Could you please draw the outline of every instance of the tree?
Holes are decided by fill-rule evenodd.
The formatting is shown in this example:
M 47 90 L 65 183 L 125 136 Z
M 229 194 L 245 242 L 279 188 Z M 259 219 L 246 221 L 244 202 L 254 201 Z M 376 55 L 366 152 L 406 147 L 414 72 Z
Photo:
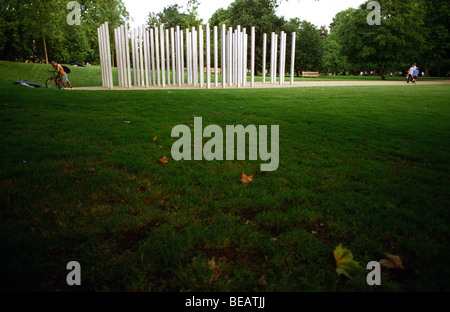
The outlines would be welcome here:
M 79 0 L 81 8 L 81 25 L 68 25 L 66 20 L 68 12 L 67 7 L 67 1 L 59 0 L 2 0 L 0 4 L 0 59 L 15 61 L 25 61 L 41 62 L 46 59 L 46 49 L 49 59 L 64 63 L 76 60 L 91 62 L 98 62 L 98 51 L 97 26 L 108 20 L 110 27 L 110 37 L 114 39 L 113 30 L 128 19 L 128 14 L 122 0 Z
M 449 19 L 450 15 L 450 5 L 448 1 L 434 0 L 423 0 L 421 3 L 424 14 L 424 39 L 424 43 L 421 49 L 421 56 L 418 62 L 422 63 L 428 77 L 431 71 L 434 74 L 440 76 L 443 74 L 447 74 L 450 69 L 450 37 L 449 33 L 450 29 L 450 23 Z
M 354 64 L 374 64 L 377 68 L 378 72 L 383 80 L 385 79 L 386 68 L 402 60 L 407 64 L 411 65 L 418 56 L 418 51 L 417 47 L 424 43 L 422 30 L 423 24 L 423 12 L 418 5 L 417 1 L 411 0 L 379 0 L 382 10 L 381 21 L 381 25 L 369 25 L 367 21 L 369 10 L 366 9 L 368 1 L 357 9 L 348 9 L 337 14 L 331 26 L 331 33 L 334 33 L 342 54 L 348 58 Z
M 329 35 L 323 42 L 324 53 L 323 56 L 323 70 L 328 73 L 332 73 L 335 75 L 341 73 L 346 72 L 351 68 L 348 62 L 346 56 L 340 54 L 340 49 L 339 45 L 333 35 Z
M 231 13 L 231 11 L 227 9 L 220 8 L 214 12 L 212 16 L 209 20 L 210 25 L 215 26 L 220 26 L 221 24 L 230 25 Z
M 296 31 L 296 47 L 295 68 L 296 76 L 299 76 L 302 71 L 308 71 L 312 70 L 316 71 L 322 68 L 323 56 L 323 42 L 321 34 L 321 30 L 316 28 L 316 26 L 306 21 L 302 21 L 297 18 L 289 20 L 283 28 L 288 32 Z M 287 59 L 290 59 L 290 53 L 291 49 L 287 47 L 288 53 Z
M 256 37 L 255 40 L 255 70 L 256 75 L 262 67 L 262 51 L 263 33 L 278 32 L 282 29 L 284 23 L 284 19 L 277 16 L 275 13 L 278 4 L 277 0 L 237 0 L 232 3 L 229 6 L 226 10 L 220 9 L 215 12 L 210 20 L 211 24 L 218 26 L 222 24 L 236 28 L 239 24 L 242 28 L 246 28 L 248 34 L 249 34 L 252 26 L 255 26 Z
M 147 18 L 147 25 L 152 28 L 162 25 L 166 28 L 170 28 L 180 26 L 181 29 L 184 29 L 193 27 L 197 27 L 203 23 L 203 20 L 198 17 L 198 10 L 199 2 L 196 0 L 190 0 L 188 3 L 187 10 L 184 12 L 181 11 L 183 7 L 176 4 L 170 5 L 164 8 L 163 11 L 158 13 L 150 12 Z

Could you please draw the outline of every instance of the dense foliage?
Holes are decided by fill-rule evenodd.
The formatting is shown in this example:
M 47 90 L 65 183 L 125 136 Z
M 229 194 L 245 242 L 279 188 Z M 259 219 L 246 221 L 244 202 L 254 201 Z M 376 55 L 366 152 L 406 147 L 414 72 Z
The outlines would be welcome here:
M 367 6 L 368 0 L 358 8 L 345 10 L 336 14 L 331 25 L 315 25 L 297 18 L 288 20 L 275 14 L 281 0 L 236 0 L 226 8 L 219 8 L 208 21 L 213 26 L 224 24 L 230 27 L 240 26 L 250 32 L 250 26 L 256 26 L 256 72 L 262 70 L 262 51 L 263 33 L 268 33 L 268 47 L 270 47 L 270 32 L 287 31 L 289 38 L 294 30 L 297 35 L 295 73 L 300 76 L 303 70 L 310 70 L 336 74 L 356 74 L 373 71 L 384 79 L 386 75 L 392 72 L 405 72 L 412 63 L 417 63 L 427 75 L 439 76 L 448 75 L 450 69 L 449 24 L 450 8 L 448 1 L 434 0 L 379 0 L 381 7 L 381 25 L 368 25 L 367 15 L 372 12 Z M 57 0 L 1 0 L 0 5 L 0 60 L 41 62 L 47 59 L 55 59 L 60 62 L 81 61 L 98 63 L 98 47 L 96 30 L 99 25 L 106 21 L 110 23 L 110 31 L 129 19 L 128 13 L 122 0 L 80 0 L 82 20 L 81 26 L 69 26 L 66 21 L 68 12 L 67 1 Z M 198 8 L 202 3 L 197 0 L 189 0 L 186 9 L 177 4 L 168 5 L 160 12 L 150 12 L 147 19 L 148 27 L 162 26 L 167 27 L 179 26 L 183 29 L 198 26 L 205 23 L 198 15 Z M 291 40 L 288 40 L 287 53 L 287 60 L 290 60 Z
M 12 61 L 23 61 L 42 62 L 54 60 L 61 62 L 70 62 L 77 61 L 95 63 L 99 60 L 98 49 L 97 28 L 106 21 L 110 24 L 111 36 L 113 27 L 117 27 L 129 18 L 122 0 L 78 0 L 81 10 L 81 25 L 68 25 L 66 16 L 72 11 L 67 9 L 68 1 L 56 0 L 1 0 L 0 5 L 0 59 Z

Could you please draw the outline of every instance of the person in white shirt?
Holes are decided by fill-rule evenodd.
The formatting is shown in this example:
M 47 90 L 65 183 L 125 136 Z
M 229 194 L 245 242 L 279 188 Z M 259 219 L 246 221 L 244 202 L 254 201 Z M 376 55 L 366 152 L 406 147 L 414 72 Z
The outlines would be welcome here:
M 408 72 L 407 81 L 407 83 L 415 81 L 414 80 L 414 71 L 417 69 L 416 64 L 415 62 L 414 65 L 412 65 Z

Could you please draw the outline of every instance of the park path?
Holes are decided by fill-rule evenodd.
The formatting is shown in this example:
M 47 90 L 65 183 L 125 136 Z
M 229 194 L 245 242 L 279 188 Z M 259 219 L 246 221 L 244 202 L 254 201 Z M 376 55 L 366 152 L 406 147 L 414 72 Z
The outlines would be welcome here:
M 281 85 L 278 82 L 274 84 L 258 82 L 255 82 L 254 88 L 250 87 L 250 82 L 245 86 L 238 88 L 236 86 L 230 87 L 226 87 L 226 89 L 245 89 L 282 88 L 314 87 L 329 87 L 362 86 L 409 86 L 414 87 L 415 85 L 409 84 L 403 81 L 385 81 L 379 80 L 381 81 L 307 81 L 295 82 L 291 85 L 289 81 Z M 114 89 L 110 89 L 102 87 L 83 87 L 73 88 L 73 90 L 88 90 L 92 91 L 99 90 L 173 90 L 197 90 L 201 89 L 198 85 L 197 87 L 184 85 L 180 87 L 178 86 L 167 85 L 166 87 L 150 86 L 149 88 L 141 87 L 137 87 L 127 88 L 115 86 Z M 450 80 L 435 80 L 431 81 L 419 81 L 416 85 L 446 85 L 450 85 Z M 214 87 L 214 84 L 211 84 L 211 89 L 222 89 L 220 82 L 218 87 Z M 206 89 L 206 83 L 203 88 Z

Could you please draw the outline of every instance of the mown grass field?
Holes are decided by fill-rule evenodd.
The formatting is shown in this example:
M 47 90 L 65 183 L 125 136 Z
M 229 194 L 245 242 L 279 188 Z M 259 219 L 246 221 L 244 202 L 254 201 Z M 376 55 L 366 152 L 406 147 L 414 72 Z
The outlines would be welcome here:
M 4 83 L 9 84 L 19 79 L 41 83 L 45 87 L 46 79 L 51 77 L 52 74 L 47 71 L 53 69 L 51 65 L 15 63 L 0 61 L 0 67 L 2 71 L 2 77 L 0 78 Z M 102 84 L 99 66 L 79 67 L 75 67 L 65 64 L 72 70 L 68 76 L 70 81 L 74 87 L 81 87 L 102 86 Z M 295 77 L 294 81 L 379 81 L 382 79 L 378 76 L 320 76 L 320 78 L 309 78 Z M 419 81 L 427 81 L 440 80 L 444 79 L 448 80 L 450 78 L 436 77 L 419 78 Z M 389 77 L 386 81 L 406 81 L 406 77 Z M 117 69 L 113 67 L 113 75 L 114 85 L 118 86 Z M 254 78 L 256 82 L 262 82 L 262 75 L 261 73 Z M 211 81 L 214 81 L 214 75 L 211 73 Z M 290 78 L 286 75 L 285 81 L 288 82 Z M 270 80 L 269 76 L 266 76 L 266 81 Z M 248 74 L 248 81 L 250 81 L 250 74 Z M 219 82 L 222 80 L 219 74 Z
M 0 155 L 0 277 L 2 290 L 71 291 L 66 282 L 66 263 L 76 259 L 82 266 L 82 286 L 76 289 L 86 291 L 450 291 L 449 211 L 450 125 L 450 91 L 447 85 L 410 86 L 301 88 L 248 90 L 70 91 L 24 88 L 12 84 L 18 78 L 41 82 L 47 78 L 46 66 L 0 62 L 0 139 L 2 151 Z M 203 117 L 203 125 L 280 125 L 280 166 L 276 172 L 260 172 L 260 161 L 187 161 L 160 163 L 157 158 L 170 155 L 171 146 L 177 139 L 170 136 L 172 128 L 177 124 L 193 125 L 193 115 Z M 367 286 L 365 273 L 355 274 L 354 280 L 337 275 L 333 250 L 340 243 L 349 248 L 361 266 L 382 259 L 384 252 L 400 256 L 406 270 L 382 270 L 382 286 Z M 75 86 L 102 85 L 98 68 L 75 68 L 69 77 Z M 245 186 L 238 181 L 243 171 L 256 179 Z

